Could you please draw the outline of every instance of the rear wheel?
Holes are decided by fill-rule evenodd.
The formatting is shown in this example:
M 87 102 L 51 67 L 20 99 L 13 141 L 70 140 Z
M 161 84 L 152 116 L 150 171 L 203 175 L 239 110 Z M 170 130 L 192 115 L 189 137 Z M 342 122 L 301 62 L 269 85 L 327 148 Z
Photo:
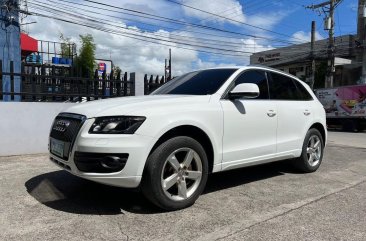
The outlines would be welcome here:
M 206 184 L 208 173 L 208 162 L 206 154 L 200 143 L 189 137 L 181 136 L 170 139 L 163 143 L 157 148 L 153 152 L 149 157 L 147 161 L 147 165 L 145 169 L 142 184 L 142 191 L 147 198 L 156 205 L 166 210 L 175 210 L 187 207 L 193 204 L 202 192 Z
M 307 173 L 316 171 L 319 167 L 322 161 L 323 156 L 324 144 L 322 136 L 318 130 L 316 129 L 310 129 L 307 133 L 303 144 L 301 156 L 295 160 L 295 163 L 298 169 L 302 171 Z

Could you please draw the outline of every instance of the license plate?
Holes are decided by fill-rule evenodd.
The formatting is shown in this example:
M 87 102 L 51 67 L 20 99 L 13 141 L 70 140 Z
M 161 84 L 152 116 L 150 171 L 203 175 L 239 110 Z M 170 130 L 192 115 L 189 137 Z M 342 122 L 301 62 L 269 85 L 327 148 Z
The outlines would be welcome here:
M 54 154 L 60 157 L 63 157 L 64 149 L 64 142 L 51 138 L 50 141 L 50 151 Z

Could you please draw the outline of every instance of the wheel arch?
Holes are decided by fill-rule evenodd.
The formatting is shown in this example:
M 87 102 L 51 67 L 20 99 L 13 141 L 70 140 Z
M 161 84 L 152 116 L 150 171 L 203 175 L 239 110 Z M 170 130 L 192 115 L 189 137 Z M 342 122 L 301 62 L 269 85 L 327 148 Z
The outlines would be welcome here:
M 170 139 L 177 136 L 187 136 L 192 138 L 199 142 L 203 147 L 206 153 L 208 160 L 209 168 L 209 172 L 211 173 L 213 169 L 214 163 L 214 159 L 215 157 L 213 144 L 210 138 L 205 131 L 198 127 L 193 125 L 181 125 L 170 129 L 167 131 L 162 135 L 160 137 L 153 146 L 149 153 L 149 157 L 153 151 L 161 144 Z
M 313 124 L 312 124 L 309 129 L 309 130 L 313 128 L 318 130 L 321 134 L 322 136 L 324 146 L 325 145 L 327 141 L 326 138 L 327 138 L 326 134 L 326 130 L 324 126 L 321 123 L 317 122 Z

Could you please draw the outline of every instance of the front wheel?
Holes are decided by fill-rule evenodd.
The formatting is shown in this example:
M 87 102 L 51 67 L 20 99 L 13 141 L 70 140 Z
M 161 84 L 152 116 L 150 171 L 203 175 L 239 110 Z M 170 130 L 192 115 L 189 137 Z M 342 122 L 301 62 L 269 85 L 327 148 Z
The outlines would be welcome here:
M 315 172 L 319 167 L 322 161 L 324 148 L 324 144 L 322 136 L 318 130 L 316 129 L 310 129 L 307 133 L 303 144 L 301 156 L 295 160 L 295 163 L 298 169 L 306 173 Z
M 206 184 L 208 173 L 208 163 L 207 156 L 204 149 L 200 143 L 190 137 L 180 136 L 168 140 L 156 148 L 148 158 L 142 182 L 142 192 L 148 199 L 156 205 L 166 210 L 175 210 L 187 207 L 193 204 L 202 192 Z

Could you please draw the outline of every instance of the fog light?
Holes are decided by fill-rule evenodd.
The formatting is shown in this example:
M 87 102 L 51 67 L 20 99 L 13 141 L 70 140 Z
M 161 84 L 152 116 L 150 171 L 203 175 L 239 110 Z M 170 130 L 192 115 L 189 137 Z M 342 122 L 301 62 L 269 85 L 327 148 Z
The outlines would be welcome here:
M 100 163 L 104 168 L 114 170 L 121 169 L 121 167 L 125 165 L 125 161 L 121 160 L 121 158 L 116 156 L 107 156 L 103 158 Z

